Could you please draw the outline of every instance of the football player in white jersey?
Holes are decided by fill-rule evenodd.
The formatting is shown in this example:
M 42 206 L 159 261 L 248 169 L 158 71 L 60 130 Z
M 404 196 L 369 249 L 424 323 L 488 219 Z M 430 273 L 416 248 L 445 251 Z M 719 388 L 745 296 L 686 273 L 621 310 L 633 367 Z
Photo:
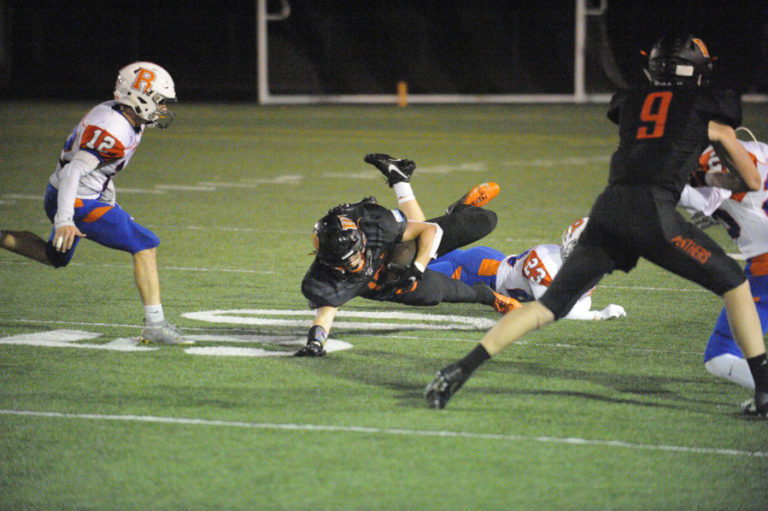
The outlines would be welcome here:
M 587 223 L 588 218 L 581 218 L 569 226 L 562 236 L 562 244 L 541 244 L 527 250 L 520 254 L 506 256 L 498 250 L 484 246 L 478 246 L 467 249 L 457 249 L 434 260 L 428 265 L 429 269 L 440 272 L 471 285 L 480 282 L 484 282 L 497 292 L 524 302 L 536 300 L 543 294 L 577 242 Z M 580 297 L 564 318 L 580 320 L 606 320 L 626 316 L 625 310 L 619 305 L 611 304 L 601 310 L 591 310 L 593 288 Z
M 691 212 L 698 212 L 723 224 L 747 261 L 745 269 L 752 293 L 755 300 L 764 336 L 768 329 L 768 200 L 767 180 L 768 176 L 768 144 L 756 141 L 740 141 L 755 163 L 763 183 L 761 190 L 737 193 L 716 186 L 724 179 L 731 179 L 734 175 L 722 163 L 711 146 L 702 153 L 694 181 L 698 184 L 715 186 L 686 186 L 682 193 L 680 205 Z M 724 378 L 751 389 L 755 386 L 749 367 L 734 339 L 724 309 L 718 318 L 705 351 L 705 367 L 713 375 Z
M 169 73 L 159 65 L 149 62 L 135 62 L 119 70 L 113 100 L 97 105 L 83 117 L 66 140 L 55 171 L 50 178 L 44 200 L 46 214 L 54 226 L 47 241 L 29 231 L 0 231 L 0 247 L 57 268 L 66 266 L 70 261 L 81 238 L 87 238 L 107 247 L 127 252 L 133 255 L 135 280 L 145 309 L 144 326 L 139 339 L 143 343 L 166 344 L 190 344 L 175 327 L 166 320 L 161 303 L 156 251 L 159 241 L 156 235 L 138 223 L 117 204 L 113 179 L 129 162 L 140 142 L 146 126 L 166 129 L 175 117 L 166 104 L 176 101 L 174 83 Z

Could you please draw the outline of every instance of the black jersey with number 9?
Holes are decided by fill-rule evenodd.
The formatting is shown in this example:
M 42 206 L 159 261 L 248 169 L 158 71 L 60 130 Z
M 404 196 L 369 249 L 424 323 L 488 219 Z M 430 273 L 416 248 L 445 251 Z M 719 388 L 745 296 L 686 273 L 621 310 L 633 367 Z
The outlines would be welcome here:
M 608 114 L 609 119 L 618 124 L 620 139 L 619 146 L 611 159 L 609 184 L 637 185 L 641 184 L 654 185 L 670 190 L 679 195 L 683 187 L 688 181 L 690 172 L 696 168 L 698 157 L 708 144 L 708 124 L 711 119 L 735 127 L 741 123 L 741 106 L 736 92 L 717 92 L 704 88 L 672 88 L 649 87 L 614 94 Z

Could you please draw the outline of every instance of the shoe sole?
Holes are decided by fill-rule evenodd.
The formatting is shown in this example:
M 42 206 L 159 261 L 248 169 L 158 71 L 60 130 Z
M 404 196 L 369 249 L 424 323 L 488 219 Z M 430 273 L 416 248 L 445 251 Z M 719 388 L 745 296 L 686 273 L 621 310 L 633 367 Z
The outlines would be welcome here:
M 498 195 L 500 191 L 500 186 L 496 183 L 490 182 L 478 185 L 468 192 L 466 196 L 463 200 L 463 204 L 470 205 L 476 207 L 482 207 L 486 205 Z

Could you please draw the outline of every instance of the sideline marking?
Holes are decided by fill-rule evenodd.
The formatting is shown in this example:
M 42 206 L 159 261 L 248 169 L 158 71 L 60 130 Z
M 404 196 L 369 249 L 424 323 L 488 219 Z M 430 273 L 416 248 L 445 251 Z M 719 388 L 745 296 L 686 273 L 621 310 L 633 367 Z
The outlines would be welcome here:
M 117 421 L 223 427 L 233 427 L 255 429 L 360 433 L 378 435 L 415 436 L 532 442 L 605 447 L 614 447 L 640 450 L 751 457 L 768 458 L 768 452 L 760 451 L 749 451 L 733 449 L 644 444 L 612 440 L 599 440 L 569 437 L 532 436 L 454 431 L 416 430 L 351 426 L 344 426 L 301 424 L 262 423 L 152 416 L 84 414 L 53 412 L 41 412 L 25 410 L 10 410 L 0 409 L 0 415 L 9 415 L 33 417 Z

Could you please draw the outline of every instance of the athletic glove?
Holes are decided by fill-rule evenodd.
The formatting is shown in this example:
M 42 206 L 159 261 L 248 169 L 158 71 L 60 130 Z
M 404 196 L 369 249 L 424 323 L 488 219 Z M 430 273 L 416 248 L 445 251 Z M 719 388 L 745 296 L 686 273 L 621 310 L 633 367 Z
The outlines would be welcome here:
M 696 212 L 691 218 L 691 222 L 698 228 L 703 230 L 718 224 L 718 220 L 712 216 L 708 216 L 701 212 Z
M 621 317 L 626 317 L 626 313 L 623 307 L 619 305 L 611 304 L 598 312 L 595 319 L 604 320 L 608 320 Z
M 390 284 L 398 289 L 407 288 L 411 288 L 414 283 L 422 279 L 424 272 L 414 264 L 406 267 L 395 263 L 389 263 L 387 268 L 398 277 Z

